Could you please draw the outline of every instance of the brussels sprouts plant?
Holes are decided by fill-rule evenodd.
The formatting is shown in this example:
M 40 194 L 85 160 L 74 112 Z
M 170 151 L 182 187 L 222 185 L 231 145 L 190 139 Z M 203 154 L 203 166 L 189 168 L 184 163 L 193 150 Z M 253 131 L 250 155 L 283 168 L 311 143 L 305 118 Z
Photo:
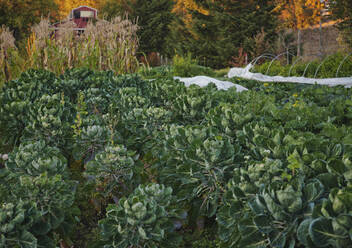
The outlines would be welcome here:
M 29 142 L 20 144 L 19 148 L 16 148 L 10 153 L 6 162 L 5 167 L 11 172 L 20 175 L 24 175 L 37 176 L 45 172 L 50 176 L 56 175 L 57 174 L 66 175 L 67 160 L 61 153 L 59 149 L 55 147 L 48 146 L 44 140 L 38 140 L 40 141 Z
M 135 162 L 138 157 L 135 153 L 127 150 L 124 146 L 120 145 L 115 146 L 109 146 L 105 147 L 104 151 L 97 154 L 94 159 L 86 164 L 85 169 L 86 167 L 85 174 L 89 177 L 93 177 L 96 182 L 101 185 L 104 189 L 104 195 L 108 195 L 113 191 L 117 191 L 118 189 L 122 192 L 126 192 L 134 184 L 132 179 L 136 170 L 136 166 Z
M 23 199 L 24 201 L 36 203 L 37 208 L 40 214 L 40 221 L 39 219 L 33 228 L 32 233 L 36 235 L 46 235 L 51 231 L 57 229 L 65 220 L 66 213 L 73 204 L 74 203 L 76 187 L 77 186 L 76 182 L 69 180 L 64 181 L 61 175 L 49 176 L 45 173 L 44 173 L 36 177 L 24 176 L 19 177 L 17 187 L 12 190 L 9 199 L 10 202 L 14 202 L 18 199 Z
M 173 208 L 173 203 L 172 189 L 163 185 L 155 184 L 150 184 L 145 186 L 139 185 L 133 193 L 126 198 L 121 198 L 117 205 L 110 205 L 107 209 L 106 218 L 98 222 L 101 230 L 102 236 L 106 244 L 104 247 L 124 248 L 133 247 L 139 248 L 178 247 L 180 239 L 175 232 L 175 227 L 172 219 L 177 219 L 176 209 Z
M 3 248 L 11 247 L 32 248 L 38 248 L 38 241 L 36 237 L 30 232 L 33 225 L 40 217 L 39 211 L 37 209 L 34 203 L 20 201 L 15 204 L 11 203 L 7 203 L 3 204 L 0 208 L 0 247 Z
M 90 125 L 84 126 L 79 134 L 75 139 L 75 142 L 73 151 L 74 151 L 73 155 L 76 160 L 81 160 L 83 157 L 87 161 L 93 159 L 96 152 L 103 150 L 104 146 L 110 142 L 110 130 L 104 125 L 94 124 Z
M 67 97 L 66 98 L 62 92 L 61 94 L 47 95 L 43 95 L 32 104 L 29 113 L 29 121 L 26 125 L 25 132 L 26 138 L 31 137 L 39 137 L 54 145 L 63 147 L 67 146 L 67 138 L 72 136 L 72 132 L 71 127 L 73 120 L 73 109 L 72 105 Z
M 292 180 L 290 186 L 278 181 L 272 183 L 265 188 L 262 187 L 255 190 L 260 193 L 251 193 L 243 191 L 238 185 L 237 179 L 231 181 L 223 197 L 223 205 L 219 210 L 217 216 L 217 220 L 219 227 L 219 237 L 230 247 L 295 247 L 302 244 L 302 225 L 306 224 L 306 220 L 313 217 L 315 209 L 324 200 L 323 196 L 325 191 L 323 184 L 316 178 L 305 183 L 302 179 Z M 253 184 L 253 182 L 247 181 L 247 184 Z
M 227 182 L 231 177 L 231 172 L 235 167 L 240 165 L 241 153 L 241 148 L 237 145 L 232 144 L 232 140 L 227 136 L 219 134 L 217 130 L 210 127 L 192 126 L 185 127 L 179 126 L 170 126 L 165 133 L 164 140 L 164 158 L 166 165 L 161 167 L 162 179 L 166 183 L 172 183 L 175 188 L 179 189 L 178 194 L 179 200 L 184 200 L 188 201 L 196 198 L 201 199 L 202 203 L 200 207 L 204 214 L 210 217 L 215 214 L 222 193 Z

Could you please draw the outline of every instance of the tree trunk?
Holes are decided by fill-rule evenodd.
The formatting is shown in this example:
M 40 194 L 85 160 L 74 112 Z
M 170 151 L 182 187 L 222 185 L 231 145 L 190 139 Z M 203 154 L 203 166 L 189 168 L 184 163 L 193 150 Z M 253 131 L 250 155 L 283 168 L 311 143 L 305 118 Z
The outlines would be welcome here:
M 301 31 L 299 28 L 297 31 L 297 55 L 298 57 L 301 56 Z

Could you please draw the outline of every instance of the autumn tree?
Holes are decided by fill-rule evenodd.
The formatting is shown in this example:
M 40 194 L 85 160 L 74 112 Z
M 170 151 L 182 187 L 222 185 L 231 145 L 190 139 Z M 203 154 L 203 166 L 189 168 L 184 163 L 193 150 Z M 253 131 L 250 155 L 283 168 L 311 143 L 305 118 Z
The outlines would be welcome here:
M 298 43 L 297 51 L 297 55 L 300 55 L 301 51 L 300 47 L 301 41 L 300 31 L 304 28 L 318 23 L 321 19 L 321 11 L 323 7 L 322 3 L 318 0 L 276 0 L 276 7 L 274 11 L 280 14 L 280 18 L 282 22 L 282 26 L 285 28 L 291 28 L 297 32 L 297 45 Z
M 276 6 L 275 11 L 280 13 L 280 19 L 282 20 L 282 24 L 286 27 L 297 29 L 302 29 L 307 27 L 313 24 L 319 23 L 322 5 L 320 0 L 276 0 Z
M 192 12 L 198 12 L 204 15 L 209 15 L 209 10 L 203 8 L 193 0 L 175 0 L 175 3 L 173 7 L 172 12 L 176 14 L 179 18 L 181 18 L 184 23 L 189 26 L 191 24 L 192 20 Z

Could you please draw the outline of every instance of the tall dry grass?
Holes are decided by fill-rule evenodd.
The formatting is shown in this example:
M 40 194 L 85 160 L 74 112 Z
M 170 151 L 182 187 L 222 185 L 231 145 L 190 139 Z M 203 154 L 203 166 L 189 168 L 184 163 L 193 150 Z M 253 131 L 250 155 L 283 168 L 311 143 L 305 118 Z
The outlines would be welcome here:
M 81 38 L 82 52 L 83 57 L 80 60 L 84 65 L 102 70 L 112 70 L 118 73 L 131 72 L 135 72 L 138 66 L 138 61 L 136 57 L 136 53 L 138 48 L 138 39 L 137 35 L 138 27 L 136 23 L 129 20 L 127 16 L 124 18 L 116 17 L 110 22 L 103 20 L 98 20 L 95 24 L 89 23 L 84 34 Z
M 98 20 L 93 24 L 91 21 L 83 34 L 78 35 L 77 31 L 74 31 L 77 25 L 73 22 L 68 21 L 61 25 L 56 34 L 50 29 L 50 25 L 47 19 L 43 19 L 40 23 L 34 26 L 32 30 L 34 35 L 34 49 L 28 49 L 31 53 L 27 54 L 33 58 L 32 66 L 36 68 L 44 68 L 60 74 L 65 70 L 77 67 L 86 67 L 96 70 L 112 70 L 119 74 L 136 72 L 139 64 L 136 55 L 138 44 L 137 32 L 138 28 L 137 24 L 126 17 L 125 18 L 117 17 L 110 22 L 103 20 Z
M 6 26 L 2 26 L 1 28 L 0 26 L 0 66 L 1 70 L 0 79 L 0 85 L 1 87 L 2 82 L 10 80 L 12 77 L 13 72 L 11 67 L 15 64 L 16 56 L 17 58 L 16 53 L 15 53 L 17 49 L 15 45 L 15 39 L 11 31 Z
M 32 27 L 32 33 L 27 41 L 25 49 L 26 53 L 20 56 L 15 45 L 15 40 L 10 30 L 3 26 L 0 30 L 0 81 L 3 82 L 19 76 L 20 73 L 30 68 L 49 70 L 57 74 L 63 73 L 67 69 L 82 67 L 87 67 L 94 70 L 111 70 L 118 74 L 132 73 L 138 71 L 139 63 L 136 55 L 139 43 L 137 35 L 138 27 L 137 23 L 126 17 L 117 17 L 110 22 L 103 20 L 97 20 L 89 23 L 84 33 L 79 35 L 75 30 L 76 24 L 71 21 L 67 21 L 60 25 L 60 28 L 55 32 L 48 19 L 44 18 L 37 24 Z

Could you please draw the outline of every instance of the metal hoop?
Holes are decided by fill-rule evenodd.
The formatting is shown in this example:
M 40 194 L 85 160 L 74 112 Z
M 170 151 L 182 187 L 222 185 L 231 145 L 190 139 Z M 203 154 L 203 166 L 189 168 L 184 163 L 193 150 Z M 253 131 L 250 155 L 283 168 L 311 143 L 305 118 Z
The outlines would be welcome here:
M 319 65 L 315 72 L 314 78 L 316 78 L 317 74 L 319 71 L 321 67 L 328 58 L 332 56 L 333 55 L 330 55 L 326 57 Z
M 252 64 L 254 62 L 253 66 L 255 66 L 258 60 L 264 57 L 265 58 L 271 58 L 276 56 L 274 55 L 269 53 L 265 53 L 257 57 L 250 62 Z
M 352 54 L 352 53 L 349 54 L 345 56 L 345 57 L 341 62 L 336 72 L 336 79 L 338 76 L 338 74 L 342 66 L 349 56 L 350 57 Z
M 273 59 L 269 65 L 265 74 L 268 75 L 269 69 L 270 71 L 271 66 L 275 60 L 276 60 L 283 55 L 290 55 L 295 56 L 291 53 L 289 52 L 285 52 L 283 53 L 282 53 L 278 55 Z
M 249 63 L 252 64 L 252 68 L 254 68 L 257 62 L 262 58 L 267 58 L 269 59 L 276 56 L 273 55 L 271 54 L 265 54 L 261 55 L 256 58 Z M 253 62 L 254 60 L 254 64 Z
M 293 68 L 298 62 L 299 60 L 300 62 L 303 58 L 301 55 L 292 65 L 290 68 L 288 76 L 289 78 L 291 74 L 291 72 Z
M 290 77 L 292 70 L 297 63 L 302 60 L 303 60 L 304 57 L 302 56 L 300 56 L 293 64 L 290 68 L 289 73 L 288 77 L 289 75 Z M 311 55 L 316 56 L 319 54 L 314 53 L 310 53 L 312 54 L 308 54 L 304 56 L 313 56 Z M 311 63 L 308 63 L 308 67 L 305 67 L 304 73 L 303 76 L 304 77 L 306 71 L 310 64 Z

